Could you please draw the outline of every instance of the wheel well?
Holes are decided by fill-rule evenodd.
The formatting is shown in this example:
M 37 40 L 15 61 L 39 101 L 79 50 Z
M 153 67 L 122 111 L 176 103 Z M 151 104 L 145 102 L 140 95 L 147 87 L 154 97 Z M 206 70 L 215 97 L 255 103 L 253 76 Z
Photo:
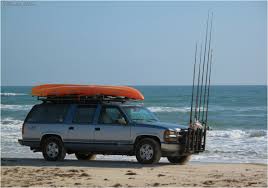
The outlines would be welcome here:
M 161 143 L 160 140 L 157 136 L 147 135 L 140 135 L 142 136 L 138 136 L 135 140 L 135 142 L 134 146 L 136 146 L 137 143 L 141 140 L 145 138 L 149 138 L 153 139 L 158 142 L 161 147 Z
M 41 147 L 43 143 L 47 138 L 52 137 L 58 137 L 62 142 L 62 138 L 58 135 L 54 134 L 46 134 L 44 135 L 43 135 L 41 139 L 40 145 Z

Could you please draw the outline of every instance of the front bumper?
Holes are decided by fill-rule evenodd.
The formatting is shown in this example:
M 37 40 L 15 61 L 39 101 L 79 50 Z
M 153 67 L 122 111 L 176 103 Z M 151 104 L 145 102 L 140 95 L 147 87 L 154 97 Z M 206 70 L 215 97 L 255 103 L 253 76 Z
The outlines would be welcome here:
M 161 145 L 162 151 L 167 152 L 172 152 L 181 150 L 181 148 L 182 148 L 180 144 L 176 143 L 172 144 L 174 143 L 162 143 Z
M 180 156 L 183 150 L 183 148 L 180 144 L 176 143 L 161 143 L 161 147 L 162 155 L 163 157 L 172 156 Z
M 199 152 L 203 152 L 205 149 L 206 129 L 192 129 L 190 128 L 181 132 L 180 131 L 180 136 L 177 143 L 161 143 L 162 152 L 162 156 L 180 156 L 194 154 L 198 154 Z

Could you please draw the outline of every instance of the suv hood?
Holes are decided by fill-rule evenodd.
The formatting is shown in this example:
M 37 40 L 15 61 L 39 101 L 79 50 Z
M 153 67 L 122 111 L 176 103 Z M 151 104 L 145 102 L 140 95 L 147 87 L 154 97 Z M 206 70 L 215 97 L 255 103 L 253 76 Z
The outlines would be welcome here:
M 156 121 L 158 122 L 147 122 L 142 124 L 148 127 L 154 128 L 167 129 L 175 129 L 173 130 L 180 129 L 188 129 L 188 126 L 171 123 L 163 122 Z

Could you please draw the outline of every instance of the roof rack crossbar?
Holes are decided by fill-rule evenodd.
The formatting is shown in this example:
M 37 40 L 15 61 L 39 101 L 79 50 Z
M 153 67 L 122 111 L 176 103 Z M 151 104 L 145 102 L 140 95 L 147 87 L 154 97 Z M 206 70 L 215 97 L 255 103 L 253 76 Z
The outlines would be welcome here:
M 121 102 L 123 103 L 127 101 L 136 101 L 136 100 L 124 97 L 117 97 L 101 95 L 93 96 L 85 96 L 72 95 L 68 96 L 60 97 L 54 96 L 42 97 L 38 96 L 37 99 L 42 101 L 45 102 L 57 102 L 77 102 L 82 103 L 99 102 Z

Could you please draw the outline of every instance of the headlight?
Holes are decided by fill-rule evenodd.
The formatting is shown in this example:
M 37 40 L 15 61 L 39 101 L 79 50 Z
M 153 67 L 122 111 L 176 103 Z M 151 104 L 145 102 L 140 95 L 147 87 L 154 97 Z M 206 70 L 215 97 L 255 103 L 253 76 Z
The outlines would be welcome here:
M 177 140 L 178 137 L 177 132 L 172 130 L 166 130 L 164 133 L 164 141 L 167 142 L 177 142 L 178 138 Z

